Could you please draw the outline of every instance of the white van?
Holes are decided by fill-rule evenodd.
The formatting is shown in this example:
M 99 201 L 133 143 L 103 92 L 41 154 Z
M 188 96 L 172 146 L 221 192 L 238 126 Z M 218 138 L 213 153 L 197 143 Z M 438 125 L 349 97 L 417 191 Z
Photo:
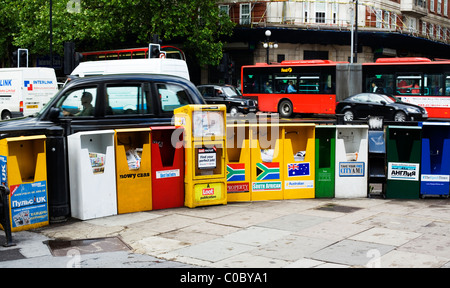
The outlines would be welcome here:
M 151 74 L 157 74 L 174 75 L 190 80 L 187 64 L 184 60 L 174 59 L 147 58 L 145 59 L 133 59 L 111 60 L 92 61 L 82 62 L 72 71 L 71 75 L 78 77 L 93 76 L 97 75 L 120 74 L 142 73 Z
M 0 116 L 2 120 L 17 117 L 32 115 L 41 110 L 50 100 L 54 96 L 58 90 L 56 75 L 54 69 L 50 68 L 0 68 Z

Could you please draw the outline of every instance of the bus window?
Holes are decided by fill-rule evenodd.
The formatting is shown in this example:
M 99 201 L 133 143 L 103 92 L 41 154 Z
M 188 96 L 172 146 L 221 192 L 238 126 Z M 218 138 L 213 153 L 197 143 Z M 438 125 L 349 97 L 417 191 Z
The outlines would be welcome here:
M 122 52 L 120 53 L 119 54 L 119 58 L 122 59 L 131 59 L 131 53 L 129 52 Z
M 442 83 L 443 75 L 441 74 L 425 74 L 424 77 L 424 95 L 443 95 Z
M 322 81 L 320 85 L 321 90 L 322 88 L 322 93 L 327 94 L 334 94 L 335 92 L 335 82 L 332 75 L 330 74 L 326 74 L 323 78 L 322 76 Z
M 261 82 L 263 87 L 262 87 L 259 89 L 261 93 L 274 93 L 273 90 L 273 84 L 272 75 L 261 75 Z
M 319 76 L 300 76 L 299 79 L 299 86 L 298 93 L 316 94 L 320 92 L 319 85 Z
M 404 76 L 398 76 L 396 80 L 397 94 L 400 95 L 420 95 L 421 93 L 421 89 L 422 85 L 421 76 L 419 75 L 406 75 Z
M 244 74 L 243 81 L 243 92 L 246 93 L 255 93 L 259 92 L 258 89 L 258 82 L 257 78 L 259 78 L 257 74 L 255 73 L 251 73 L 249 74 Z
M 374 75 L 369 75 L 367 78 L 366 76 L 365 91 L 363 92 L 385 93 L 386 94 L 394 94 L 394 75 L 392 74 L 378 74 Z
M 107 54 L 106 55 L 106 60 L 114 60 L 119 59 L 119 57 L 118 53 L 109 53 Z
M 283 74 L 281 75 L 275 75 L 274 92 L 277 93 L 293 93 L 297 91 L 297 79 L 296 75 L 289 75 Z
M 141 59 L 146 58 L 146 52 L 144 51 L 136 51 L 132 53 L 132 59 Z
M 449 96 L 450 94 L 450 75 L 447 75 L 445 81 L 445 95 Z

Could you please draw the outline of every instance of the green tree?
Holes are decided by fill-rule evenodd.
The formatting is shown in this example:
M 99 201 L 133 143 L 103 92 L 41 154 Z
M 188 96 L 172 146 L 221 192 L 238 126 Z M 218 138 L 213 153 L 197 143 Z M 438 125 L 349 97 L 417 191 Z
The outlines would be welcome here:
M 14 6 L 16 1 L 4 0 L 0 0 L 0 15 L 2 15 L 0 18 L 0 25 L 1 29 L 0 38 L 0 68 L 3 61 L 5 65 L 11 62 L 10 61 L 12 56 L 13 47 L 12 45 L 13 37 L 13 33 L 18 31 L 17 22 L 17 14 L 13 13 L 15 12 Z
M 78 51 L 86 51 L 121 48 L 132 45 L 147 46 L 151 40 L 153 34 L 158 34 L 163 41 L 177 40 L 183 43 L 183 49 L 190 51 L 200 65 L 218 65 L 222 56 L 223 44 L 219 38 L 231 34 L 234 25 L 226 15 L 221 15 L 215 0 L 53 0 L 52 11 L 53 49 L 54 53 L 63 54 L 63 42 L 74 41 Z M 0 0 L 8 4 L 9 13 L 14 13 L 14 22 L 17 28 L 10 30 L 13 45 L 17 47 L 28 48 L 31 54 L 48 54 L 50 44 L 49 13 L 50 9 L 49 0 Z

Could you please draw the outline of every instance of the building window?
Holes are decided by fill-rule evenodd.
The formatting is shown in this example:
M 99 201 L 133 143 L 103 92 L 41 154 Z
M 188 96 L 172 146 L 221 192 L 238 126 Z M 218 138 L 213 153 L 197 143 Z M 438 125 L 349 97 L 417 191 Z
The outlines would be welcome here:
M 417 32 L 416 31 L 416 18 L 408 17 L 407 20 L 407 24 L 408 32 L 413 33 Z
M 389 27 L 390 13 L 386 11 L 385 10 L 384 17 L 383 28 L 388 29 L 389 29 Z
M 337 24 L 337 20 L 338 8 L 339 7 L 337 3 L 333 3 L 332 6 L 332 18 L 333 24 Z
M 392 13 L 391 16 L 391 28 L 392 30 L 396 30 L 396 21 L 397 15 L 394 13 Z
M 382 10 L 376 10 L 376 28 L 382 28 L 382 18 L 383 20 L 382 16 L 383 12 Z
M 228 15 L 229 17 L 229 5 L 219 5 L 219 8 L 220 14 L 224 15 Z
M 426 22 L 422 22 L 422 34 L 426 36 L 427 34 L 427 23 Z
M 444 0 L 443 5 L 443 15 L 446 16 L 448 15 L 448 10 L 447 12 L 448 8 L 448 0 Z
M 316 23 L 325 23 L 325 12 L 316 12 Z
M 441 14 L 442 13 L 441 10 L 442 4 L 442 0 L 437 0 L 437 9 L 436 13 Z
M 242 25 L 246 25 L 250 24 L 250 19 L 251 13 L 250 8 L 250 4 L 240 4 L 240 24 Z
M 306 60 L 314 60 L 318 59 L 327 60 L 329 59 L 329 55 L 328 51 L 319 51 L 305 50 L 303 54 L 303 59 Z
M 430 11 L 433 12 L 434 12 L 435 8 L 434 7 L 434 0 L 430 0 Z
M 326 16 L 326 7 L 325 3 L 321 1 L 317 1 L 315 5 L 315 23 L 325 23 Z
M 304 2 L 303 4 L 304 16 L 304 23 L 307 23 L 308 22 L 309 8 L 309 4 L 308 2 Z

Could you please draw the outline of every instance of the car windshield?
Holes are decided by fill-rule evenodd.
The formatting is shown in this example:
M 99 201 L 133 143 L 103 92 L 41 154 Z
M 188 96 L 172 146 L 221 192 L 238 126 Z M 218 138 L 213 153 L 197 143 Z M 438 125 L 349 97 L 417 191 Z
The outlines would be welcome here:
M 381 95 L 376 95 L 377 97 L 376 96 L 376 101 L 379 102 L 382 100 L 383 100 L 387 103 L 392 103 L 396 102 L 395 100 L 390 97 L 389 96 L 380 94 Z
M 389 95 L 389 97 L 393 99 L 394 103 L 395 102 L 401 103 L 403 101 L 401 99 L 393 95 Z
M 222 90 L 224 95 L 226 95 L 228 97 L 240 97 L 240 96 L 236 90 L 232 87 L 223 87 Z

